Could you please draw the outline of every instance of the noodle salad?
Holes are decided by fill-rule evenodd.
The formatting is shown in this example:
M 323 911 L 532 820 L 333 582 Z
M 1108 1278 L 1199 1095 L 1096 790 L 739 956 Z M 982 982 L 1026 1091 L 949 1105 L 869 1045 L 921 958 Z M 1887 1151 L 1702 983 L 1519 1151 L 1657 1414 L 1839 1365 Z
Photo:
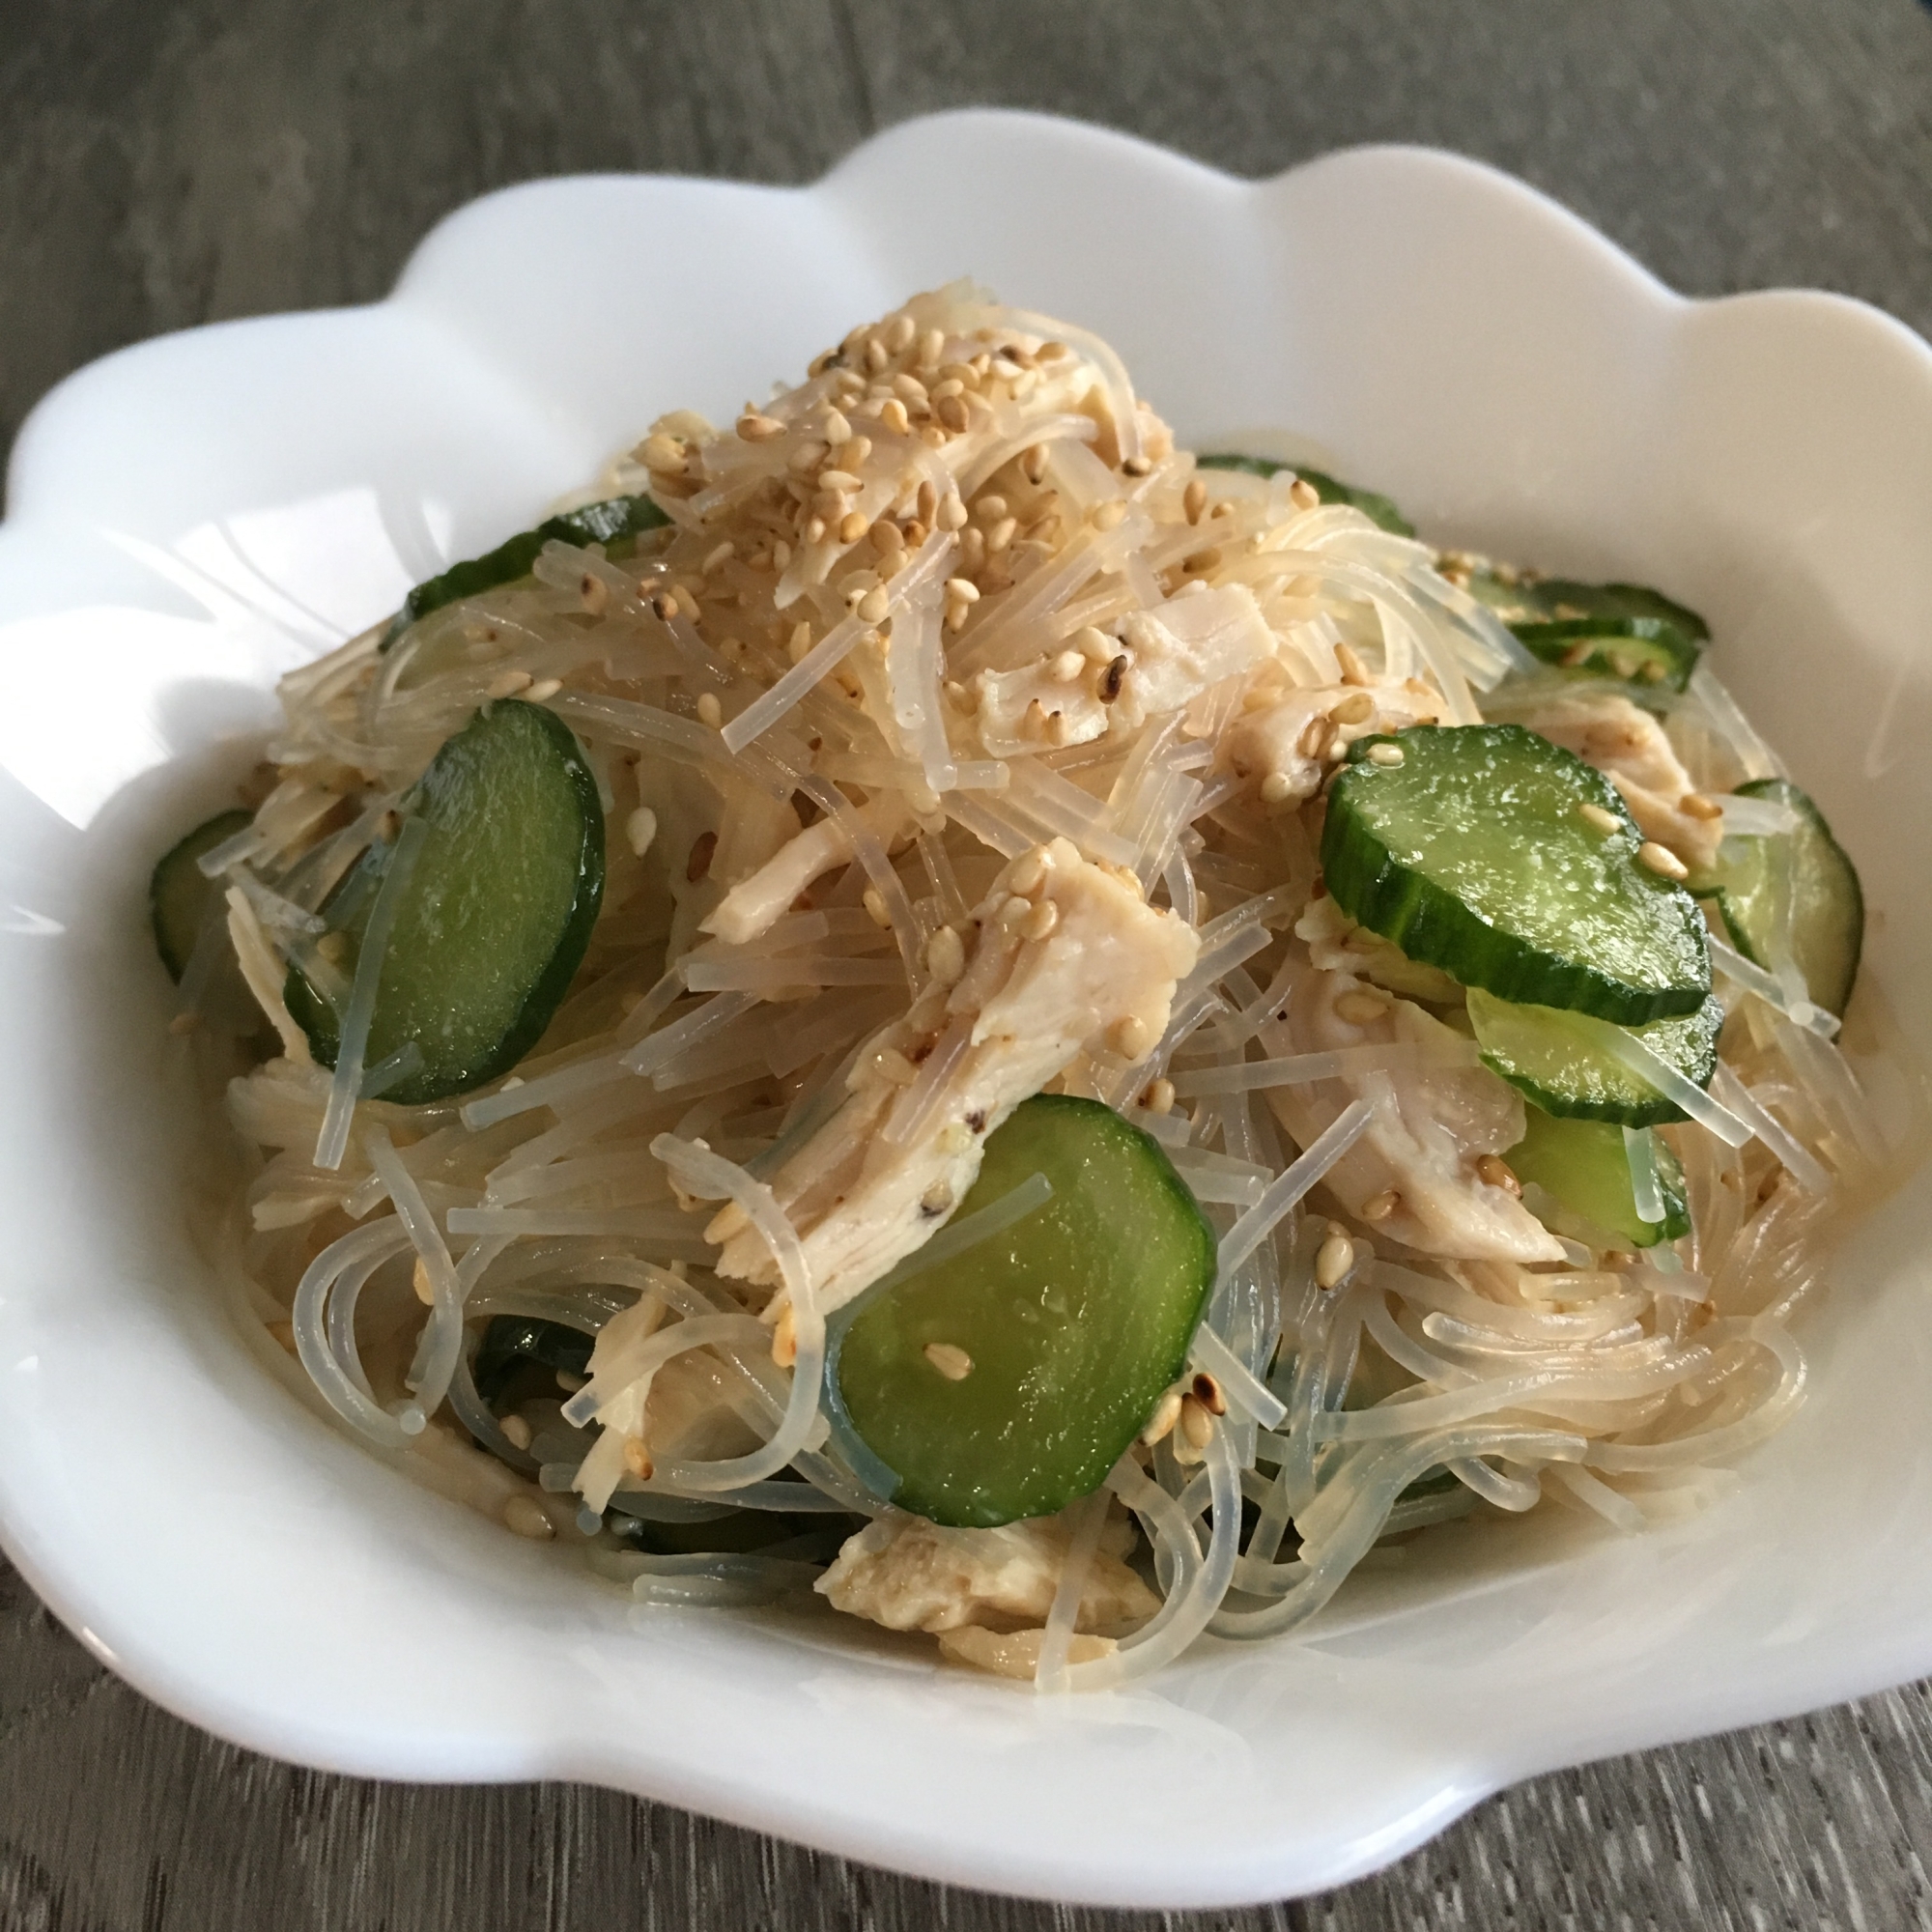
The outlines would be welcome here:
M 1700 1507 L 1804 1394 L 1793 1315 L 1822 1282 L 1831 1235 L 1907 1172 L 1924 1126 L 1843 1044 L 1864 921 L 1855 866 L 1706 666 L 1704 621 L 1656 589 L 1567 581 L 1421 542 L 1389 499 L 1304 468 L 1179 448 L 1105 341 L 960 285 L 912 298 L 722 429 L 679 411 L 539 526 L 416 587 L 397 615 L 282 681 L 283 723 L 240 807 L 186 835 L 155 870 L 153 923 L 211 1106 L 224 1109 L 239 1163 L 219 1218 L 222 1273 L 265 1357 L 375 1451 L 524 1537 L 577 1546 L 592 1569 L 653 1605 L 810 1604 L 934 1637 L 950 1661 L 1057 1690 L 1129 1683 L 1194 1645 L 1299 1629 L 1376 1546 L 1458 1518 L 1560 1508 L 1631 1529 Z

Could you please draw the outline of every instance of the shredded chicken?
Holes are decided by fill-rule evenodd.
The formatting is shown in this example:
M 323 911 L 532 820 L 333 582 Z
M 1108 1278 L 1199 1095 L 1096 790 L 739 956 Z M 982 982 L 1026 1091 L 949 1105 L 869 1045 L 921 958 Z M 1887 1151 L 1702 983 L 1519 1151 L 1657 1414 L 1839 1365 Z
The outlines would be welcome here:
M 1138 1060 L 1165 1031 L 1175 985 L 1194 965 L 1200 942 L 1184 921 L 1147 905 L 1132 875 L 1090 863 L 1066 840 L 1057 839 L 1008 864 L 961 933 L 928 944 L 932 980 L 907 1012 L 871 1037 L 858 1054 L 841 1109 L 777 1173 L 773 1192 L 798 1228 L 822 1306 L 835 1309 L 922 1244 L 941 1226 L 979 1173 L 985 1137 L 1082 1054 L 1114 1062 Z M 720 1273 L 764 1285 L 778 1280 L 772 1254 L 733 1204 L 713 1218 L 705 1237 L 723 1245 Z M 914 1132 L 903 1110 L 916 1106 L 921 1116 Z M 923 1065 L 940 1056 L 916 1094 Z
M 731 944 L 744 944 L 762 935 L 818 877 L 854 858 L 852 839 L 841 823 L 829 816 L 799 832 L 793 814 L 794 835 L 746 875 L 740 877 L 702 922 L 700 929 Z M 897 800 L 888 798 L 860 810 L 860 821 L 888 848 L 902 838 L 911 826 L 910 814 Z
M 1248 781 L 1268 805 L 1286 809 L 1314 798 L 1327 772 L 1355 739 L 1425 723 L 1439 723 L 1444 712 L 1441 696 L 1413 677 L 1398 682 L 1372 677 L 1362 684 L 1280 689 L 1267 695 L 1230 725 L 1217 752 L 1217 767 Z
M 850 1538 L 814 1588 L 839 1609 L 893 1629 L 941 1632 L 1041 1623 L 1051 1608 L 1071 1538 L 1063 1518 L 1032 1519 L 990 1529 L 951 1528 L 896 1512 L 882 1516 Z M 1158 1609 L 1157 1600 L 1121 1558 L 1133 1544 L 1132 1530 L 1123 1518 L 1111 1517 L 1083 1581 L 1075 1625 L 1084 1630 L 1103 1629 L 1144 1619 Z
M 1439 1004 L 1461 1004 L 1464 989 L 1437 968 L 1409 959 L 1396 945 L 1346 916 L 1331 895 L 1322 892 L 1311 899 L 1293 928 L 1295 935 L 1309 945 L 1313 964 L 1323 971 L 1351 973 L 1388 990 L 1415 999 Z
M 1284 1126 L 1305 1148 L 1357 1096 L 1375 1102 L 1375 1118 L 1361 1139 L 1327 1174 L 1324 1184 L 1350 1213 L 1413 1249 L 1442 1257 L 1525 1263 L 1562 1260 L 1565 1252 L 1509 1187 L 1484 1179 L 1476 1166 L 1485 1154 L 1500 1155 L 1524 1136 L 1524 1101 L 1505 1081 L 1479 1065 L 1434 1065 L 1406 1073 L 1372 1072 L 1335 1080 L 1269 1089 L 1267 1100 Z M 1305 976 L 1292 993 L 1282 1028 L 1284 1050 L 1303 1053 L 1374 1043 L 1451 1046 L 1459 1037 L 1411 1002 L 1373 993 L 1350 973 L 1315 971 Z
M 1673 850 L 1693 870 L 1705 870 L 1714 863 L 1723 835 L 1721 817 L 1685 810 L 1687 796 L 1707 809 L 1658 719 L 1619 693 L 1578 684 L 1545 697 L 1521 719 L 1528 727 L 1577 755 L 1611 779 L 1644 836 Z

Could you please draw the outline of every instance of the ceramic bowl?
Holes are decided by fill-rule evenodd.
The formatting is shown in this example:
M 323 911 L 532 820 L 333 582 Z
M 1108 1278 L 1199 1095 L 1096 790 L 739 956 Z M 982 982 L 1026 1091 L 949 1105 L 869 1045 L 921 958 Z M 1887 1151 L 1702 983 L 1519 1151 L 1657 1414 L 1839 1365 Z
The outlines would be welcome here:
M 1932 1049 L 1932 944 L 1924 872 L 1932 816 L 1932 350 L 1878 312 L 1818 293 L 1686 302 L 1565 211 L 1494 171 L 1435 152 L 1363 149 L 1249 184 L 1093 128 L 972 112 L 900 126 L 801 191 L 644 177 L 556 180 L 492 195 L 439 226 L 382 304 L 221 325 L 144 344 L 83 370 L 40 405 L 14 453 L 0 574 L 0 1543 L 94 1653 L 174 1712 L 245 1746 L 319 1767 L 398 1779 L 589 1779 L 960 1885 L 1103 1903 L 1203 1907 L 1326 1888 L 1394 1859 L 1498 1786 L 1535 1772 L 1865 1693 L 1932 1668 L 1931 1193 L 1908 1188 L 1844 1244 L 1830 1299 L 1802 1323 L 1814 1389 L 1795 1423 L 1747 1462 L 1738 1491 L 1699 1520 L 1628 1539 L 1533 1522 L 1426 1539 L 1405 1565 L 1364 1576 L 1302 1636 L 1254 1648 L 1206 1644 L 1154 1682 L 1113 1695 L 1045 1702 L 832 1617 L 639 1610 L 563 1550 L 527 1546 L 402 1478 L 296 1402 L 226 1317 L 185 1222 L 203 1167 L 142 898 L 154 854 L 220 794 L 270 716 L 274 676 L 395 607 L 409 583 L 499 540 L 676 404 L 726 415 L 862 319 L 959 273 L 1106 333 L 1185 441 L 1281 427 L 1341 472 L 1391 492 L 1427 533 L 1568 571 L 1656 581 L 1710 616 L 1718 668 L 1860 858 L 1873 912 L 1868 962 L 1920 1050 Z

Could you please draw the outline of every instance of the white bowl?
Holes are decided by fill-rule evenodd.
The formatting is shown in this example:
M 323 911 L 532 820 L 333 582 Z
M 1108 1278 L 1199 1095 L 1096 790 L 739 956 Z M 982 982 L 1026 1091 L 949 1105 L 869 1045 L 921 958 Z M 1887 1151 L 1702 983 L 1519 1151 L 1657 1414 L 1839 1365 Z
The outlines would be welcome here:
M 674 403 L 723 415 L 862 319 L 959 272 L 1105 332 L 1185 440 L 1288 425 L 1437 534 L 1570 570 L 1655 580 L 1712 618 L 1719 666 L 1861 859 L 1873 909 L 1868 957 L 1920 1050 L 1932 1050 L 1927 639 L 1932 621 L 1932 352 L 1877 312 L 1816 293 L 1686 303 L 1560 208 L 1480 165 L 1419 150 L 1359 150 L 1251 185 L 1107 132 L 1016 114 L 964 113 L 901 126 L 805 191 L 658 179 L 568 179 L 498 193 L 442 223 L 379 306 L 231 324 L 144 344 L 82 371 L 41 405 L 18 441 L 0 547 L 0 1520 L 6 1551 L 98 1655 L 173 1711 L 253 1748 L 340 1771 L 412 1779 L 588 1778 L 968 1887 L 1143 1906 L 1209 1906 L 1327 1887 L 1396 1858 L 1496 1787 L 1533 1772 L 1864 1693 L 1932 1668 L 1927 1191 L 1896 1197 L 1846 1244 L 1831 1302 L 1801 1324 L 1816 1372 L 1811 1402 L 1704 1520 L 1629 1540 L 1533 1523 L 1431 1539 L 1406 1570 L 1363 1577 L 1307 1635 L 1262 1647 L 1205 1646 L 1149 1688 L 1050 1703 L 826 1618 L 639 1611 L 561 1551 L 524 1545 L 400 1477 L 297 1405 L 225 1318 L 183 1222 L 197 1143 L 142 911 L 154 853 L 218 795 L 280 669 L 393 608 L 410 582 L 499 539 Z

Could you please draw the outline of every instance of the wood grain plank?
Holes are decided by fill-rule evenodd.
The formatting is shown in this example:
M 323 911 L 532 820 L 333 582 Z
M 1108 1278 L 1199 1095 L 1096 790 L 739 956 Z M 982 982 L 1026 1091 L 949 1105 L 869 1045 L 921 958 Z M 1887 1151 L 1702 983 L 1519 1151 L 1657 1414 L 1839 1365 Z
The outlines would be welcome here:
M 753 0 L 698 8 L 670 0 L 416 0 L 378 11 L 305 0 L 73 0 L 11 21 L 0 71 L 0 434 L 66 371 L 118 344 L 207 319 L 379 296 L 426 227 L 477 193 L 534 174 L 598 168 L 669 169 L 774 181 L 810 179 L 872 128 L 935 107 L 994 99 L 1108 121 L 1252 175 L 1357 140 L 1428 140 L 1495 160 L 1552 191 L 1691 293 L 1802 282 L 1856 293 L 1932 331 L 1932 16 L 1906 0 L 1602 0 L 1588 9 L 1506 0 L 1453 12 L 1413 0 Z M 1301 1906 L 1195 1916 L 1059 1911 L 923 1885 L 593 1789 L 387 1786 L 305 1773 L 232 1748 L 166 1716 L 100 1670 L 0 1564 L 0 1932 L 724 1932 L 724 1928 L 1107 1932 L 1595 1927 L 1889 1928 L 1932 1922 L 1932 1696 L 1923 1685 L 1807 1719 L 1539 1779 L 1495 1799 L 1390 1872 Z

